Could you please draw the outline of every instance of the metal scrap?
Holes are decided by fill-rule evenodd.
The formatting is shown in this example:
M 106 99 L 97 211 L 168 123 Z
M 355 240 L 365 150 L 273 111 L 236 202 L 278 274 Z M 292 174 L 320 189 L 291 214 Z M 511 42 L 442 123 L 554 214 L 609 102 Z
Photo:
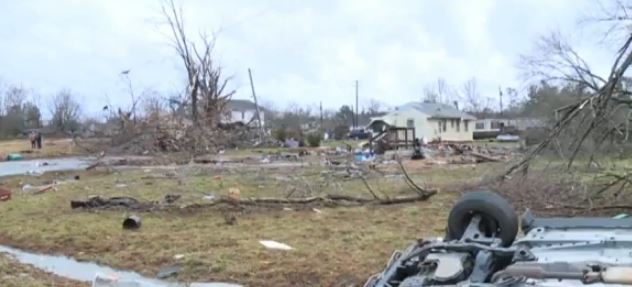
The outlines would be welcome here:
M 10 189 L 4 187 L 0 187 L 0 201 L 7 201 L 11 199 L 12 193 Z
M 122 224 L 123 229 L 130 230 L 136 230 L 140 228 L 141 226 L 141 218 L 135 215 L 133 215 L 125 218 Z
M 141 209 L 147 204 L 143 204 L 134 198 L 130 197 L 119 197 L 103 198 L 99 196 L 93 196 L 85 200 L 71 200 L 71 209 L 83 208 L 87 209 L 96 208 L 101 208 L 105 209 L 110 208 L 120 208 L 137 209 Z

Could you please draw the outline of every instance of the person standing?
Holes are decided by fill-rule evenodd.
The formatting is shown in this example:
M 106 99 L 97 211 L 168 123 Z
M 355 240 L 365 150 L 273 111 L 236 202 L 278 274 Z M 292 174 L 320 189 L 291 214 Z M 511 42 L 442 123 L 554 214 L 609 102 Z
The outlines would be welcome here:
M 36 149 L 37 146 L 36 141 L 36 132 L 34 131 L 30 131 L 28 135 L 29 136 L 29 140 L 31 144 L 31 149 Z
M 41 149 L 42 147 L 42 135 L 40 131 L 37 131 L 36 134 L 37 149 Z

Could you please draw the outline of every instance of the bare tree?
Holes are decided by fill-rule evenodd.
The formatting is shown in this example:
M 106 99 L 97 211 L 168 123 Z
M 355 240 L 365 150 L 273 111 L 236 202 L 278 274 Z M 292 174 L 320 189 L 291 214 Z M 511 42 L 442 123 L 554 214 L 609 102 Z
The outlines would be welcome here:
M 166 108 L 163 100 L 160 95 L 157 91 L 148 89 L 148 90 L 143 91 L 142 96 L 142 106 L 144 114 L 147 120 L 151 123 L 158 123 L 160 119 L 161 114 Z
M 50 111 L 52 115 L 51 123 L 51 127 L 57 131 L 66 133 L 75 131 L 79 128 L 80 104 L 69 90 L 62 90 L 53 98 Z
M 5 96 L 5 88 L 6 88 L 3 82 L 1 80 L 0 83 L 0 117 L 2 117 L 5 113 L 5 108 L 4 110 L 5 104 L 4 106 L 5 100 L 4 102 Z
M 554 33 L 541 39 L 536 46 L 536 52 L 532 55 L 521 58 L 527 76 L 542 81 L 554 81 L 573 84 L 577 87 L 578 93 L 575 103 L 556 109 L 556 121 L 547 137 L 531 152 L 520 161 L 508 169 L 507 174 L 526 167 L 533 158 L 553 142 L 557 142 L 561 135 L 566 132 L 570 139 L 568 146 L 570 154 L 567 165 L 570 168 L 579 152 L 589 138 L 596 139 L 594 151 L 598 150 L 605 140 L 626 139 L 627 131 L 626 125 L 629 120 L 627 116 L 622 120 L 617 120 L 621 114 L 628 115 L 632 105 L 631 91 L 626 88 L 624 75 L 632 63 L 632 32 L 629 27 L 632 20 L 632 16 L 628 13 L 630 6 L 620 1 L 615 1 L 613 6 L 617 9 L 594 19 L 602 23 L 611 23 L 611 28 L 605 33 L 606 37 L 614 31 L 618 31 L 622 42 L 607 75 L 600 75 L 594 72 L 587 63 L 560 34 Z
M 373 115 L 378 113 L 382 110 L 383 104 L 383 103 L 378 100 L 371 98 L 368 105 L 367 111 L 369 115 Z
M 128 87 L 130 95 L 131 101 L 131 105 L 129 108 L 129 112 L 121 113 L 119 114 L 128 114 L 130 115 L 132 119 L 134 124 L 136 124 L 137 115 L 137 111 L 136 113 L 138 103 L 142 101 L 142 96 L 140 97 L 136 97 L 135 95 L 130 76 L 130 70 L 125 70 L 120 73 L 120 74 L 122 78 L 126 80 Z
M 423 94 L 422 101 L 424 102 L 433 103 L 437 103 L 440 101 L 439 96 L 434 86 L 432 85 L 426 85 L 423 90 Z
M 457 100 L 458 96 L 456 92 L 447 82 L 444 78 L 437 78 L 436 82 L 427 84 L 424 86 L 423 91 L 422 101 L 426 102 L 437 103 L 452 104 L 453 101 Z
M 482 112 L 482 101 L 480 93 L 478 89 L 477 82 L 475 78 L 471 78 L 463 84 L 462 90 L 465 101 L 468 109 L 472 112 Z
M 450 87 L 447 82 L 444 78 L 438 78 L 437 81 L 436 86 L 436 90 L 438 97 L 438 101 L 444 103 L 450 103 L 452 99 L 452 92 Z
M 222 70 L 215 62 L 212 53 L 215 41 L 214 37 L 208 37 L 205 33 L 200 33 L 200 45 L 196 45 L 187 34 L 185 30 L 182 10 L 177 8 L 173 0 L 170 0 L 164 4 L 162 10 L 165 18 L 171 29 L 172 35 L 172 42 L 178 55 L 181 59 L 187 73 L 188 85 L 186 90 L 191 103 L 191 113 L 194 126 L 199 126 L 200 101 L 202 102 L 202 106 L 207 127 L 213 128 L 217 123 L 226 102 L 235 92 L 226 90 L 229 78 L 222 78 Z
M 27 90 L 22 86 L 12 86 L 8 88 L 5 94 L 4 102 L 5 108 L 6 113 L 12 109 L 21 108 L 28 96 Z
M 32 129 L 41 128 L 42 124 L 41 119 L 41 113 L 39 107 L 33 102 L 26 102 L 23 106 L 24 127 L 28 129 Z
M 595 91 L 605 84 L 607 80 L 594 73 L 588 64 L 568 42 L 561 34 L 555 32 L 540 38 L 537 42 L 533 54 L 521 57 L 521 64 L 524 76 L 529 79 L 535 79 L 539 81 L 543 81 L 566 83 L 572 83 L 582 85 Z

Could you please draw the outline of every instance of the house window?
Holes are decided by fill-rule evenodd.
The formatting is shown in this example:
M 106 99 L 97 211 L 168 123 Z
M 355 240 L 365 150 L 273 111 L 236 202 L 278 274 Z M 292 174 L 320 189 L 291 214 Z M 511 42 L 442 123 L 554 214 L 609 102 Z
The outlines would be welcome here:
M 500 129 L 502 125 L 501 126 L 501 122 L 497 121 L 492 121 L 491 124 L 491 129 Z
M 483 122 L 479 122 L 475 123 L 475 129 L 477 130 L 481 130 L 485 129 L 485 123 Z
M 440 121 L 436 122 L 438 123 L 438 131 L 441 132 L 442 128 L 442 122 Z
M 442 131 L 445 132 L 447 131 L 447 120 L 442 120 Z
M 243 110 L 241 113 L 241 119 L 244 120 L 245 118 L 245 113 Z
M 407 119 L 407 127 L 410 128 L 414 128 L 414 119 Z
M 467 132 L 469 131 L 469 122 L 468 120 L 464 120 L 464 131 Z
M 453 122 L 456 120 L 452 119 L 450 120 L 451 124 L 451 128 L 454 128 L 455 123 Z
M 459 132 L 460 132 L 460 119 L 457 119 L 456 122 L 456 131 Z

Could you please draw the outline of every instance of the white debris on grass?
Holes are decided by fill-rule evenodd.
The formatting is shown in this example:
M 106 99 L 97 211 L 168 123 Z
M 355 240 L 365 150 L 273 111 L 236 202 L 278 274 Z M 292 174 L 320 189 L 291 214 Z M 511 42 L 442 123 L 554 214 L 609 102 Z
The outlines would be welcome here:
M 260 240 L 259 242 L 265 247 L 270 249 L 287 250 L 291 250 L 294 249 L 290 246 L 284 243 L 279 242 L 271 240 Z

